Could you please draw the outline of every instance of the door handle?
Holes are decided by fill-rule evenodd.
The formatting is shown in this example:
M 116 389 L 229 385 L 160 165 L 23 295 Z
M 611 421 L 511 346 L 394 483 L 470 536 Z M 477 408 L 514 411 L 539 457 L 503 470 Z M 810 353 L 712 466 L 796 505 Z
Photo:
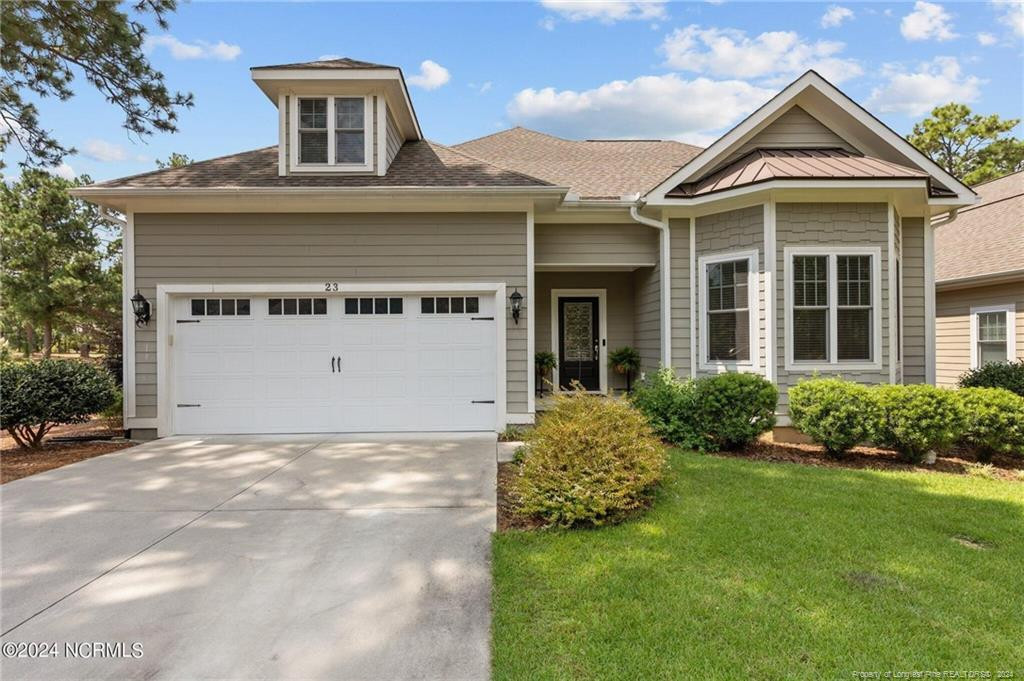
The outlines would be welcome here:
M 331 361 L 332 359 L 332 365 L 331 363 L 332 369 L 332 373 L 335 373 L 335 364 L 336 358 L 332 356 Z
M 594 357 L 593 357 L 595 361 L 599 359 L 599 346 L 597 341 L 595 341 L 594 346 Z
M 341 356 L 337 356 L 337 369 L 338 373 L 342 373 L 342 361 Z

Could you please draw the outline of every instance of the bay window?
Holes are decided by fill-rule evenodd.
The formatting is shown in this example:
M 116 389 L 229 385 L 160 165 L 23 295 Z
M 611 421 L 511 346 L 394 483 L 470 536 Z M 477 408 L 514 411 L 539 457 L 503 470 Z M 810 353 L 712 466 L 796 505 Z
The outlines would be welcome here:
M 971 368 L 979 368 L 987 364 L 1013 361 L 1016 356 L 1015 317 L 1015 305 L 1011 304 L 971 308 L 970 324 L 971 340 Z
M 731 367 L 756 367 L 758 338 L 757 327 L 758 294 L 757 251 L 703 257 L 700 260 L 701 283 L 700 287 L 701 307 L 701 365 L 705 368 L 724 366 Z
M 292 170 L 298 172 L 316 172 L 373 171 L 372 132 L 369 127 L 372 123 L 372 98 L 361 96 L 299 96 L 292 98 L 291 115 L 292 124 L 290 133 Z
M 813 369 L 881 369 L 880 248 L 864 248 L 792 247 L 785 249 L 786 305 L 786 368 L 790 370 Z

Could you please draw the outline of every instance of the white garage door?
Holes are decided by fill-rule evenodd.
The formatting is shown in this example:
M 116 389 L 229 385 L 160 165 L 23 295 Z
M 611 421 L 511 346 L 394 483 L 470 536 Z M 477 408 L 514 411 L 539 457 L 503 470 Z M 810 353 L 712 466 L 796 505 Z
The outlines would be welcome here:
M 173 432 L 180 434 L 306 432 L 465 431 L 496 429 L 496 330 L 493 295 L 447 293 L 434 295 L 320 296 L 313 295 L 249 296 L 208 295 L 176 299 L 173 345 Z

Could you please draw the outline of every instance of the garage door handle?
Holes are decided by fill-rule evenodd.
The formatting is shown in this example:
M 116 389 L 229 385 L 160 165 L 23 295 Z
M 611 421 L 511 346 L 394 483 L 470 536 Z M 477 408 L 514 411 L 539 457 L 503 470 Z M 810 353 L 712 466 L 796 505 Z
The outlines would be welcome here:
M 336 358 L 332 356 L 331 360 L 332 362 L 331 367 L 332 365 L 332 373 L 335 373 L 335 366 Z
M 475 321 L 480 320 L 494 320 L 494 317 L 472 317 L 471 320 Z
M 472 400 L 471 403 L 474 404 L 493 404 L 496 402 L 493 400 Z

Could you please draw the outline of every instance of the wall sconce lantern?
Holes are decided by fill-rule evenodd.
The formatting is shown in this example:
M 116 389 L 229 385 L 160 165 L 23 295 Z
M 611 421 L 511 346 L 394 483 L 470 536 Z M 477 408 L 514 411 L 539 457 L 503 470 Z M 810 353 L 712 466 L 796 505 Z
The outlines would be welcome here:
M 522 294 L 519 293 L 517 287 L 509 297 L 511 305 L 511 311 L 514 322 L 518 325 L 521 311 L 521 306 L 523 298 Z
M 135 295 L 130 299 L 136 320 L 136 326 L 141 327 L 149 323 L 151 317 L 150 308 L 150 303 L 138 290 Z

